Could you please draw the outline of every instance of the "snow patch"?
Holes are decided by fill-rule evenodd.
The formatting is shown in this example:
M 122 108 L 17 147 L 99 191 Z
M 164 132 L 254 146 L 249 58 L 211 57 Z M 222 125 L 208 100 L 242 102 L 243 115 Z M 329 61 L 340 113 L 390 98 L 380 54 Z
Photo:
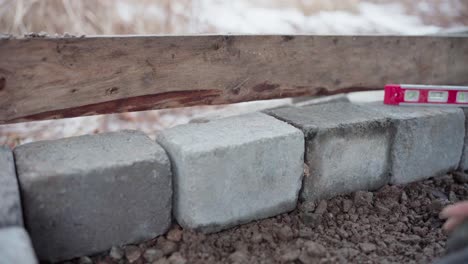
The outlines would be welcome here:
M 367 34 L 371 33 L 392 34 L 428 34 L 435 33 L 441 29 L 435 26 L 424 25 L 418 17 L 406 14 L 402 5 L 397 3 L 387 4 L 376 4 L 368 2 L 362 2 L 358 4 L 358 13 L 339 11 L 324 11 L 308 16 L 296 8 L 287 8 L 279 9 L 254 7 L 245 0 L 226 2 L 211 0 L 201 0 L 198 2 L 200 14 L 198 19 L 201 25 L 197 30 L 201 32 L 210 31 L 214 26 L 216 31 L 211 33 L 231 33 L 254 34 L 294 34 L 301 33 L 324 34 Z

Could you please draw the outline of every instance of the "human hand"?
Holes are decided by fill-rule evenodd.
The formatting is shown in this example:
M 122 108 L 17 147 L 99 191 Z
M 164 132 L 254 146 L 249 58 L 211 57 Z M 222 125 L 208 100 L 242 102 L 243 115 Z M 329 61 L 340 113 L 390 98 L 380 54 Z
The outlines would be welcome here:
M 443 229 L 447 231 L 447 232 L 451 232 L 452 231 L 463 222 L 468 219 L 468 201 L 462 201 L 464 202 L 459 202 L 449 206 L 445 207 L 440 214 L 440 218 L 445 219 L 447 219 L 444 225 L 443 224 Z

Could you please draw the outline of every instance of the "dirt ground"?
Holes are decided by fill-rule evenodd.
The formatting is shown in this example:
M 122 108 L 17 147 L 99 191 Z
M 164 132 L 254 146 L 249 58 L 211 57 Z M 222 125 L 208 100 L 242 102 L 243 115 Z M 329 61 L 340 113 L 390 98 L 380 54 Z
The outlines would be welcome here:
M 463 179 L 448 175 L 402 186 L 386 186 L 375 192 L 359 192 L 313 203 L 303 203 L 293 212 L 254 222 L 214 234 L 206 235 L 181 229 L 175 225 L 166 235 L 140 245 L 118 248 L 114 247 L 111 251 L 96 256 L 77 259 L 72 263 L 170 263 L 174 264 L 189 263 L 428 263 L 444 254 L 447 236 L 441 229 L 443 222 L 437 215 L 445 205 L 468 198 L 468 183 Z

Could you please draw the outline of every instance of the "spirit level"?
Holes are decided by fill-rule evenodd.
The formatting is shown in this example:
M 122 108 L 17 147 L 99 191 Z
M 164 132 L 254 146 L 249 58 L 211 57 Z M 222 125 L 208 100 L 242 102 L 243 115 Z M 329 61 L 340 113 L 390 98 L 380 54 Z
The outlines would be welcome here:
M 421 85 L 403 84 L 399 85 L 393 84 L 385 85 L 384 103 L 392 105 L 422 105 L 445 106 L 450 105 L 462 107 L 468 107 L 468 86 L 450 86 L 442 85 L 444 86 L 432 85 Z

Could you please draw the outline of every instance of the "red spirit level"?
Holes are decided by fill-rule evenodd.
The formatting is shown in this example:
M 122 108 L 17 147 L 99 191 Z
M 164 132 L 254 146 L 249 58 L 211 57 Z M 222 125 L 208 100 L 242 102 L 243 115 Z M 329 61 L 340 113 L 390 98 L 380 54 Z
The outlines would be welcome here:
M 423 85 L 401 84 L 402 85 L 390 84 L 385 86 L 384 103 L 392 105 L 428 105 L 443 106 L 450 105 L 462 107 L 468 107 L 468 86 L 453 86 Z

